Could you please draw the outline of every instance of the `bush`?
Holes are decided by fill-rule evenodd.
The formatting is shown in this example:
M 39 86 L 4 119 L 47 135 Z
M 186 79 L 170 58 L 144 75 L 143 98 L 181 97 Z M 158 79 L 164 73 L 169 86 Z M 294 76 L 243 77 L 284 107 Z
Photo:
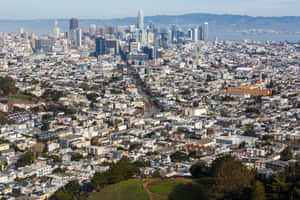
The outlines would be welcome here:
M 176 152 L 170 156 L 172 162 L 181 162 L 189 160 L 189 158 L 187 154 L 183 152 L 178 151 Z
M 74 153 L 73 155 L 72 153 L 71 160 L 72 161 L 78 161 L 82 159 L 83 159 L 83 155 L 79 153 Z
M 12 78 L 8 76 L 4 77 L 0 77 L 0 94 L 2 94 L 6 96 L 9 95 L 15 94 L 17 89 L 15 85 L 15 80 Z
M 207 171 L 206 162 L 202 161 L 201 161 L 199 162 L 198 162 L 191 166 L 190 170 L 189 170 L 191 174 L 194 178 L 198 178 L 203 177 L 208 175 Z
M 35 158 L 32 152 L 27 152 L 17 161 L 16 166 L 19 167 L 23 167 L 27 165 L 31 165 L 33 163 Z

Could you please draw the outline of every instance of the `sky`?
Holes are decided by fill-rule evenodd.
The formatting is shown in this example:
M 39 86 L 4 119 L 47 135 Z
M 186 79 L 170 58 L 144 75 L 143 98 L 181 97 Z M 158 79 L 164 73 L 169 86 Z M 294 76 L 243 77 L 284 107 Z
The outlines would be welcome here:
M 224 14 L 238 14 L 254 16 L 300 16 L 300 0 L 146 0 L 64 0 L 0 0 L 0 19 L 42 19 L 67 18 L 76 17 L 82 19 L 120 18 L 136 16 L 139 8 L 143 8 L 145 16 L 168 14 L 201 13 Z

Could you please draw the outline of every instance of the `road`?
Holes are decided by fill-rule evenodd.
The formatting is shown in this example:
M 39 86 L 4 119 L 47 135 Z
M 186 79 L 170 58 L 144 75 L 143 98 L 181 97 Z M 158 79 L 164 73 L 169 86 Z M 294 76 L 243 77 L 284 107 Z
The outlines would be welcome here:
M 141 81 L 137 79 L 137 75 L 135 70 L 134 69 L 131 65 L 127 64 L 128 68 L 128 73 L 131 78 L 134 82 L 135 85 L 138 90 L 138 92 L 143 98 L 144 104 L 145 102 L 144 118 L 149 118 L 153 116 L 153 114 L 155 114 L 159 112 L 161 110 L 153 103 L 151 103 L 151 96 L 144 92 L 144 87 L 141 82 Z

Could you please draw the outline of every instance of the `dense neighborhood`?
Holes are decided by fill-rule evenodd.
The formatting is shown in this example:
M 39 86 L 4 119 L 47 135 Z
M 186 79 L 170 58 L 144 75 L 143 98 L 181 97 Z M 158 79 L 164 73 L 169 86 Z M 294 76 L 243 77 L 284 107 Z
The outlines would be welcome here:
M 6 199 L 48 199 L 57 191 L 73 181 L 77 181 L 83 187 L 112 169 L 123 169 L 122 164 L 130 166 L 121 180 L 126 180 L 133 177 L 143 178 L 157 176 L 166 178 L 175 177 L 197 177 L 190 168 L 201 161 L 205 167 L 218 166 L 215 160 L 225 155 L 229 155 L 239 161 L 248 169 L 254 169 L 257 176 L 264 180 L 269 180 L 300 161 L 300 45 L 286 42 L 269 42 L 264 43 L 246 40 L 237 42 L 223 41 L 208 41 L 201 36 L 198 41 L 193 30 L 186 31 L 174 26 L 169 30 L 160 30 L 152 24 L 146 27 L 120 26 L 116 30 L 112 27 L 99 27 L 91 26 L 90 30 L 71 27 L 68 33 L 60 33 L 56 25 L 53 36 L 38 36 L 21 29 L 18 34 L 10 33 L 0 33 L 0 184 L 0 196 Z M 296 185 L 298 193 L 292 193 L 294 199 L 300 198 L 300 185 Z M 92 182 L 98 187 L 100 183 Z

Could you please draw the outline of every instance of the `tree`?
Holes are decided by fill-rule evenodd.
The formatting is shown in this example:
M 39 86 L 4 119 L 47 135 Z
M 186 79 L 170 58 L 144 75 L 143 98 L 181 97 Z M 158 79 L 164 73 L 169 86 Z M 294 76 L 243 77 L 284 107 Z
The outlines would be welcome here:
M 245 136 L 256 137 L 256 134 L 254 130 L 254 125 L 252 124 L 248 124 L 247 123 L 246 128 L 244 132 L 244 134 Z
M 89 187 L 93 190 L 98 190 L 98 191 L 106 186 L 108 183 L 107 177 L 105 173 L 96 172 L 93 177 L 89 185 Z
M 162 178 L 161 174 L 160 173 L 157 169 L 156 171 L 152 173 L 152 178 Z
M 208 175 L 207 172 L 206 162 L 202 161 L 201 161 L 199 162 L 198 162 L 191 166 L 190 170 L 189 170 L 192 175 L 194 178 L 198 178 L 203 177 Z
M 82 159 L 83 159 L 83 155 L 79 153 L 74 153 L 73 155 L 72 153 L 71 160 L 72 161 L 78 161 Z
M 16 166 L 19 167 L 23 167 L 27 165 L 29 165 L 33 163 L 35 158 L 34 159 L 34 154 L 31 152 L 27 152 L 17 161 Z
M 268 199 L 280 200 L 289 199 L 288 196 L 288 192 L 289 188 L 287 183 L 284 181 L 284 177 L 281 177 L 277 174 L 272 177 L 272 180 L 270 184 L 267 184 L 267 195 Z
M 209 195 L 212 196 L 212 199 L 251 199 L 249 195 L 253 192 L 255 181 L 255 172 L 249 169 L 244 165 L 243 165 L 241 161 L 237 160 L 230 156 L 225 156 L 218 158 L 212 163 L 211 170 L 211 175 L 213 179 L 212 184 L 209 190 Z
M 98 94 L 94 93 L 90 93 L 86 95 L 89 101 L 96 102 L 96 99 L 100 96 Z
M 67 169 L 65 168 L 57 168 L 53 170 L 53 174 L 58 173 L 62 173 L 62 174 L 66 172 Z
M 2 94 L 6 96 L 9 95 L 15 94 L 17 89 L 15 85 L 15 80 L 12 78 L 8 76 L 4 77 L 0 77 L 0 94 Z
M 293 157 L 292 148 L 288 146 L 288 147 L 285 148 L 280 154 L 280 160 L 287 161 L 292 159 Z
M 130 151 L 132 151 L 137 148 L 141 146 L 142 145 L 138 143 L 134 143 L 130 145 L 129 150 Z
M 50 127 L 48 122 L 43 122 L 43 126 L 41 128 L 42 131 L 48 131 Z
M 57 102 L 61 97 L 65 97 L 67 95 L 62 91 L 60 91 L 48 89 L 43 93 L 42 98 L 43 98 L 47 99 L 51 101 Z
M 50 198 L 50 200 L 70 200 L 79 199 L 80 197 L 80 192 L 81 190 L 79 182 L 76 179 L 75 181 L 71 181 L 67 184 L 61 189 L 60 189 L 53 194 Z
M 255 184 L 255 186 L 251 196 L 251 199 L 256 200 L 265 200 L 266 198 L 265 188 L 263 183 L 259 181 L 256 181 Z
M 260 96 L 255 96 L 254 99 L 256 104 L 261 104 L 262 102 L 262 97 Z
M 241 143 L 240 143 L 238 148 L 241 149 L 245 148 L 246 146 L 246 142 L 244 141 Z
M 90 89 L 89 85 L 85 83 L 81 83 L 80 88 L 82 88 L 84 90 L 89 90 Z
M 59 190 L 55 192 L 50 198 L 50 200 L 73 200 L 72 196 L 73 195 L 68 192 L 64 190 Z
M 54 160 L 52 161 L 56 163 L 61 163 L 62 162 L 62 158 L 61 160 L 60 156 L 56 155 L 49 155 L 45 153 L 44 152 L 41 156 L 46 158 L 50 158 Z
M 108 171 L 101 173 L 95 173 L 95 174 L 91 181 L 88 187 L 92 190 L 97 190 L 101 189 L 107 185 L 110 184 L 115 184 L 125 180 L 127 180 L 137 175 L 140 175 L 140 171 L 139 168 L 136 163 L 131 163 L 127 157 L 122 157 L 120 161 L 118 163 L 114 163 L 110 164 L 110 168 Z
M 64 188 L 65 190 L 70 191 L 74 194 L 79 194 L 80 192 L 80 186 L 78 181 L 76 180 L 74 181 L 70 181 Z
M 3 125 L 8 123 L 8 120 L 4 113 L 0 112 L 0 125 Z
M 172 162 L 181 162 L 189 160 L 189 158 L 187 154 L 183 152 L 179 151 L 176 152 L 170 156 Z

